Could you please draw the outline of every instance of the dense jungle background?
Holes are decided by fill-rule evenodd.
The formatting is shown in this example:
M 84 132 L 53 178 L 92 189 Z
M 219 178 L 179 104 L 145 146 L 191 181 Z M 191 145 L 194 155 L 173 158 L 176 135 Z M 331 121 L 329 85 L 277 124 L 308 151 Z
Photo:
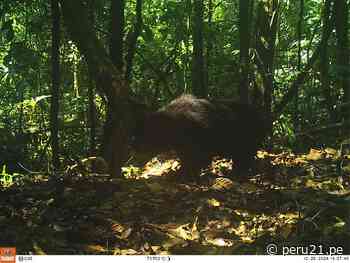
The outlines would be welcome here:
M 52 0 L 1 0 L 0 8 L 0 246 L 15 246 L 19 254 L 111 254 L 115 255 L 160 254 L 267 254 L 267 244 L 276 243 L 280 255 L 282 246 L 303 246 L 308 248 L 308 254 L 328 256 L 336 247 L 339 254 L 350 254 L 350 75 L 349 18 L 350 2 L 345 0 Z

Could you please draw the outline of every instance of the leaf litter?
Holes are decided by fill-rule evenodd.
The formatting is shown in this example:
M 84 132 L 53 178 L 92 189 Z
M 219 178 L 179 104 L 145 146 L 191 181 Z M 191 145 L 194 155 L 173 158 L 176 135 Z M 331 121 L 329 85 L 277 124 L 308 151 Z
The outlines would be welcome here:
M 256 167 L 245 177 L 235 175 L 232 161 L 220 159 L 214 160 L 211 167 L 204 171 L 197 182 L 186 181 L 177 174 L 180 164 L 176 159 L 154 158 L 143 167 L 123 167 L 124 179 L 114 179 L 104 175 L 79 173 L 64 175 L 59 183 L 43 175 L 32 180 L 17 180 L 12 185 L 0 188 L 0 224 L 1 230 L 0 243 L 17 247 L 18 253 L 25 254 L 109 254 L 113 255 L 162 254 L 265 254 L 266 245 L 270 243 L 300 245 L 312 243 L 331 245 L 340 245 L 349 253 L 350 249 L 347 244 L 350 239 L 350 175 L 348 171 L 347 156 L 341 156 L 336 149 L 327 148 L 323 150 L 312 148 L 308 154 L 300 155 L 286 152 L 275 154 L 261 151 L 257 153 Z

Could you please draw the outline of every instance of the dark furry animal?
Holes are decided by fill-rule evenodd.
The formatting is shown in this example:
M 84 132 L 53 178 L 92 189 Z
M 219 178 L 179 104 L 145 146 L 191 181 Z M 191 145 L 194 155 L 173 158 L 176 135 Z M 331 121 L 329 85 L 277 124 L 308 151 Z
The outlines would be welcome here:
M 135 137 L 135 142 L 139 149 L 141 148 L 153 154 L 164 152 L 170 150 L 175 150 L 180 159 L 183 173 L 187 176 L 194 176 L 199 174 L 201 168 L 204 168 L 210 164 L 211 159 L 215 156 L 227 157 L 233 159 L 236 168 L 245 172 L 251 165 L 257 150 L 264 138 L 265 132 L 263 116 L 259 111 L 252 106 L 233 102 L 211 102 L 205 99 L 200 99 L 190 95 L 182 95 L 157 111 L 150 114 L 137 127 Z

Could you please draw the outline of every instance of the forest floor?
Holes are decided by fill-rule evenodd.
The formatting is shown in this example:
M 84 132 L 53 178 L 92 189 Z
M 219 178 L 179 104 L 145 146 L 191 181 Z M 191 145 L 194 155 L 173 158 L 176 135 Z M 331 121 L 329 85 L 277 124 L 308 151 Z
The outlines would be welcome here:
M 47 175 L 33 174 L 29 176 L 13 176 L 3 173 L 1 178 L 0 199 L 0 246 L 16 246 L 19 254 L 112 254 L 116 255 L 155 254 L 266 254 L 270 244 L 276 244 L 279 250 L 268 252 L 282 254 L 282 246 L 305 246 L 310 252 L 327 254 L 332 247 L 341 247 L 343 254 L 350 254 L 350 156 L 339 156 L 336 150 L 328 148 L 321 150 L 312 149 L 308 154 L 300 155 L 289 153 L 273 154 L 260 151 L 257 156 L 257 167 L 254 173 L 238 180 L 234 175 L 229 176 L 233 164 L 225 160 L 216 160 L 197 183 L 190 183 L 183 180 L 176 175 L 179 164 L 176 160 L 154 159 L 142 168 L 131 166 L 123 168 L 126 179 L 111 179 L 107 175 L 86 173 L 73 169 L 58 180 L 50 180 Z

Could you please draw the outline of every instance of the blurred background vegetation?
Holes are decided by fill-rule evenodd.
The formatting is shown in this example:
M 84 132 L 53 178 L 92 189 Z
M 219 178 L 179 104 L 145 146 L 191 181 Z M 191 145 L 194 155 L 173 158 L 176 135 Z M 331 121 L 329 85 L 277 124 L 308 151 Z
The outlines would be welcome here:
M 210 98 L 230 98 L 262 105 L 273 121 L 273 134 L 271 144 L 275 149 L 291 149 L 295 151 L 305 151 L 311 147 L 337 146 L 346 136 L 349 107 L 349 40 L 348 0 L 307 0 L 289 1 L 267 0 L 252 1 L 224 0 L 167 0 L 83 1 L 73 1 L 83 9 L 72 10 L 83 28 L 90 26 L 98 41 L 125 81 L 131 94 L 157 108 L 182 93 L 187 92 Z M 11 171 L 39 170 L 51 171 L 54 140 L 59 144 L 58 158 L 62 165 L 95 153 L 103 141 L 103 123 L 106 118 L 109 98 L 95 89 L 98 84 L 84 58 L 89 59 L 75 37 L 71 18 L 63 11 L 60 16 L 55 16 L 55 7 L 69 5 L 67 1 L 20 0 L 3 0 L 0 4 L 0 162 Z M 59 83 L 59 91 L 56 96 L 52 88 L 53 83 Z M 55 42 L 59 47 L 58 61 L 54 54 Z M 59 62 L 59 75 L 55 74 L 53 64 Z M 58 107 L 56 112 L 50 111 L 52 100 Z M 59 135 L 52 136 L 52 128 L 55 124 Z M 85 24 L 84 17 L 88 13 L 91 24 Z

